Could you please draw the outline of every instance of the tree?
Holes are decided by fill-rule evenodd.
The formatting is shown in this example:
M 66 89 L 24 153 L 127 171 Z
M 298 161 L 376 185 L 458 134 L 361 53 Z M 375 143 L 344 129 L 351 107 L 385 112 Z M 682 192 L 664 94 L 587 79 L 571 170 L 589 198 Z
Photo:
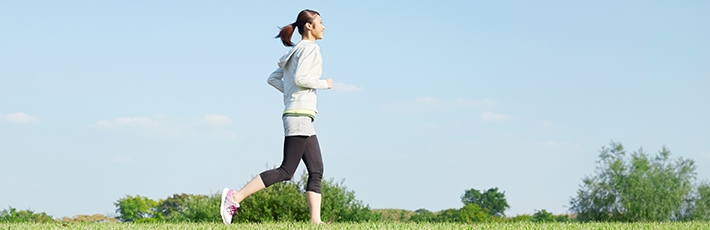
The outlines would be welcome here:
M 183 210 L 183 212 L 177 212 L 177 214 L 182 214 L 182 216 L 177 216 L 173 217 L 173 215 L 168 219 L 172 221 L 187 220 L 191 222 L 217 222 L 221 221 L 221 218 L 219 210 L 221 199 L 221 194 L 220 192 L 209 195 L 190 195 L 186 205 L 186 209 Z
M 539 210 L 534 213 L 532 219 L 531 217 L 531 221 L 536 222 L 555 222 L 555 218 L 552 213 L 548 212 L 544 209 L 540 210 Z
M 492 188 L 483 193 L 475 189 L 469 189 L 461 196 L 461 200 L 464 205 L 472 204 L 476 204 L 481 208 L 487 210 L 489 215 L 494 216 L 504 216 L 505 209 L 510 208 L 505 198 L 505 192 L 498 192 L 498 187 Z
M 415 222 L 419 223 L 424 222 L 434 222 L 436 218 L 436 215 L 430 211 L 425 209 L 419 209 L 415 211 L 416 214 L 412 216 L 411 216 L 409 220 Z
M 655 157 L 650 157 L 641 149 L 630 154 L 625 151 L 621 143 L 611 142 L 609 148 L 602 147 L 596 169 L 596 175 L 585 177 L 576 197 L 571 198 L 571 211 L 578 214 L 577 218 L 581 221 L 665 221 L 681 219 L 688 215 L 685 207 L 694 202 L 691 196 L 693 188 L 692 183 L 695 178 L 695 166 L 693 160 L 680 158 L 670 159 L 671 152 L 664 147 Z
M 126 197 L 120 199 L 113 204 L 117 207 L 116 212 L 120 214 L 119 219 L 125 222 L 136 222 L 151 221 L 155 220 L 154 215 L 154 209 L 158 203 L 148 198 L 137 195 L 133 197 L 127 194 Z
M 710 186 L 705 182 L 699 184 L 695 189 L 691 197 L 687 199 L 683 206 L 679 215 L 678 216 L 678 220 L 686 221 L 699 220 L 706 220 L 710 218 Z
M 492 220 L 491 219 L 489 215 L 490 211 L 484 208 L 482 208 L 475 204 L 467 204 L 459 210 L 460 221 L 464 223 L 468 223 L 481 222 Z
M 162 199 L 159 201 L 155 211 L 156 219 L 163 220 L 168 218 L 171 214 L 176 213 L 181 213 L 187 208 L 187 204 L 190 198 L 190 195 L 183 193 L 181 194 L 173 194 L 173 196 L 163 200 Z

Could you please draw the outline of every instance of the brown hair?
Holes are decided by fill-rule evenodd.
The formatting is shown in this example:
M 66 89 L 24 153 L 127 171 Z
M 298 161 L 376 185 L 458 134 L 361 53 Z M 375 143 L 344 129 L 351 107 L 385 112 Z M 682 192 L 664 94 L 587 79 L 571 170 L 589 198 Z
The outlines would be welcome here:
M 282 43 L 286 46 L 293 46 L 295 45 L 291 42 L 291 38 L 295 28 L 298 28 L 299 34 L 303 35 L 305 31 L 305 24 L 309 22 L 313 24 L 316 17 L 321 15 L 317 12 L 312 10 L 306 9 L 301 11 L 298 15 L 296 22 L 280 28 L 280 33 L 274 38 L 281 38 Z

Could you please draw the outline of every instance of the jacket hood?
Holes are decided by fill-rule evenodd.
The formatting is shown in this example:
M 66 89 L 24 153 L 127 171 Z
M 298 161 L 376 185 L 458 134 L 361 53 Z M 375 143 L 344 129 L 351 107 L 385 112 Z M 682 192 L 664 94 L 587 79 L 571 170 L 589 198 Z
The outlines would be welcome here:
M 294 48 L 293 48 L 286 53 L 280 58 L 278 62 L 278 66 L 283 69 L 291 58 L 295 52 L 295 45 Z
M 294 54 L 298 49 L 296 48 L 303 45 L 303 43 L 308 42 L 313 42 L 311 41 L 305 40 L 301 40 L 291 49 L 286 53 L 279 59 L 278 66 L 283 69 Z

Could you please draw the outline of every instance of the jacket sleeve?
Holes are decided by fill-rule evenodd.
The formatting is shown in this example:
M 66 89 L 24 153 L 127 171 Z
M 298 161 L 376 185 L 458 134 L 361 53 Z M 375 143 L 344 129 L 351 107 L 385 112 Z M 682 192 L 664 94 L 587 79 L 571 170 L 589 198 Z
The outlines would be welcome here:
M 315 76 L 309 75 L 309 73 L 313 67 L 315 62 L 322 62 L 320 51 L 317 46 L 313 46 L 304 50 L 297 63 L 296 70 L 294 76 L 295 84 L 300 87 L 316 89 L 327 89 L 328 84 L 326 80 L 320 80 L 319 77 L 321 76 Z
M 267 82 L 272 86 L 278 90 L 283 93 L 284 92 L 283 73 L 283 69 L 281 68 L 277 68 L 268 78 Z

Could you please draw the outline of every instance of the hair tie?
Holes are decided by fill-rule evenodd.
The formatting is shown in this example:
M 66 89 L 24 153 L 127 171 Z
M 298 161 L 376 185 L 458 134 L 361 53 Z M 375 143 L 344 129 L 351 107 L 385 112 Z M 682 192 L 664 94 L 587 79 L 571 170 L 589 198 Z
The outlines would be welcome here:
M 291 24 L 294 28 L 297 28 L 297 22 L 295 22 Z

